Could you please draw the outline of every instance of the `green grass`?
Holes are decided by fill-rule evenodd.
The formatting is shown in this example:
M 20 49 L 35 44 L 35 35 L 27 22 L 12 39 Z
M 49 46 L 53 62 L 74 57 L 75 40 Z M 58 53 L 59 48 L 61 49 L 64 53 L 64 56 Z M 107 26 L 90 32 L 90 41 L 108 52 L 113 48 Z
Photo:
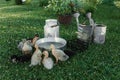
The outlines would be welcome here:
M 45 20 L 49 18 L 58 18 L 50 12 L 48 12 L 34 3 L 34 4 L 17 6 L 10 2 L 6 3 L 5 1 L 1 1 L 0 4 L 0 80 L 51 80 L 120 80 L 120 29 L 120 9 L 114 6 L 102 5 L 98 7 L 93 16 L 97 24 L 98 23 L 102 23 L 106 25 L 107 25 L 107 29 L 106 40 L 105 44 L 101 45 L 95 44 L 91 44 L 88 49 L 87 51 L 83 52 L 82 53 L 78 51 L 76 52 L 77 54 L 72 58 L 65 62 L 61 62 L 57 65 L 51 70 L 47 70 L 42 66 L 37 66 L 30 68 L 27 66 L 31 63 L 30 62 L 24 63 L 14 64 L 9 61 L 9 57 L 14 54 L 18 54 L 19 55 L 20 53 L 17 48 L 17 45 L 20 40 L 21 42 L 21 39 L 26 38 L 33 37 L 35 33 L 39 34 L 42 39 L 44 36 L 43 28 L 45 24 Z M 60 25 L 60 36 L 66 39 L 67 40 L 71 39 L 76 38 L 75 32 L 77 29 L 75 21 L 75 19 L 74 18 L 71 24 L 72 25 Z

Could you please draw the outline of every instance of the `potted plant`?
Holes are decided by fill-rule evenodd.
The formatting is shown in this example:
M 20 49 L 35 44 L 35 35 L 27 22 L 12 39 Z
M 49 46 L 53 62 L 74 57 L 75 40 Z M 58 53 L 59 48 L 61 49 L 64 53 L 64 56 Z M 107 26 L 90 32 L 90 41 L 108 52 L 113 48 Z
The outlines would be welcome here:
M 50 2 L 49 0 L 49 5 L 47 6 L 48 10 L 49 10 L 56 14 L 57 16 L 58 14 L 58 21 L 63 24 L 69 24 L 70 23 L 72 18 L 71 7 L 69 4 L 70 4 L 70 0 L 63 0 L 65 1 L 61 0 L 51 0 Z

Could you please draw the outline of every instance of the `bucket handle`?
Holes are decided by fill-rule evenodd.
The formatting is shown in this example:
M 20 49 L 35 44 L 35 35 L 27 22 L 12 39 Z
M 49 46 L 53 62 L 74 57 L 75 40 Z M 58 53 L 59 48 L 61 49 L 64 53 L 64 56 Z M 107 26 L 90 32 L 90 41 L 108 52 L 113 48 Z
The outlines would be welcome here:
M 52 25 L 51 28 L 52 28 L 56 27 L 60 25 L 60 24 L 57 20 L 57 25 Z

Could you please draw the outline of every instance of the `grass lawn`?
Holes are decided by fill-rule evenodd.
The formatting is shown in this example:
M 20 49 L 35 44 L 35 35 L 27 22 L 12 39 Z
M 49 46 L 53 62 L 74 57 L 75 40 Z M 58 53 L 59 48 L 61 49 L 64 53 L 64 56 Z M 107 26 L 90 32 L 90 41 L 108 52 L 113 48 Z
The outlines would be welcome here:
M 84 52 L 77 51 L 76 53 L 77 53 L 74 57 L 65 62 L 61 62 L 57 65 L 51 70 L 47 70 L 42 66 L 38 66 L 40 65 L 30 68 L 29 66 L 30 62 L 14 64 L 10 62 L 9 57 L 14 54 L 18 54 L 19 55 L 20 53 L 17 48 L 17 45 L 20 40 L 21 42 L 21 39 L 26 38 L 33 37 L 35 33 L 39 34 L 42 39 L 44 36 L 43 28 L 45 24 L 45 20 L 51 18 L 57 18 L 56 16 L 40 7 L 39 8 L 37 3 L 36 3 L 29 5 L 23 5 L 19 6 L 9 2 L 6 2 L 3 0 L 0 3 L 0 80 L 120 80 L 120 8 L 118 8 L 114 6 L 102 5 L 98 7 L 97 12 L 96 10 L 93 16 L 94 20 L 95 18 L 96 23 L 102 23 L 106 25 L 107 25 L 107 29 L 106 40 L 105 44 L 101 45 L 95 44 L 91 44 L 88 49 Z M 72 25 L 60 25 L 60 36 L 66 39 L 67 40 L 76 38 L 75 32 L 77 29 L 76 22 L 74 18 L 71 24 Z

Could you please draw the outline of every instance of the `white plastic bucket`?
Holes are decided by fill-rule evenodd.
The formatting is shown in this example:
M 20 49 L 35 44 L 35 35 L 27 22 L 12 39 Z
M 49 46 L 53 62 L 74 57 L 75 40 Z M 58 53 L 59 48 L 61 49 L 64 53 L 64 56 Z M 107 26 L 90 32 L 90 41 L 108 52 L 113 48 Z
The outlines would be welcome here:
M 55 19 L 48 19 L 45 21 L 46 23 L 44 27 L 44 37 L 47 37 L 45 38 L 50 37 L 59 37 L 59 30 L 58 21 Z
M 105 42 L 106 30 L 106 26 L 102 24 L 97 24 L 94 30 L 94 43 L 103 44 Z

